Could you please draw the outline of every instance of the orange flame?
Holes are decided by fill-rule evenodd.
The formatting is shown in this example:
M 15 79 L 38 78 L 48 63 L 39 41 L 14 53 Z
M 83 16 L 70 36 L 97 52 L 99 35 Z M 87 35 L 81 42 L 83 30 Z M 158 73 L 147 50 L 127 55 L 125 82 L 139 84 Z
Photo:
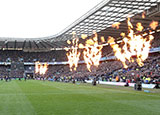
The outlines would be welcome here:
M 39 62 L 35 62 L 35 73 L 39 73 L 40 63 Z
M 144 28 L 141 23 L 137 23 L 136 26 L 137 26 L 136 30 L 137 28 L 137 31 L 142 31 Z
M 80 42 L 79 47 L 81 49 L 85 47 L 82 43 L 81 44 Z
M 82 34 L 81 37 L 82 39 L 86 39 L 87 37 L 87 35 L 86 34 Z
M 48 64 L 46 63 L 42 64 L 39 62 L 35 62 L 35 73 L 38 73 L 44 75 L 48 69 Z
M 142 14 L 142 18 L 144 19 L 146 14 L 145 10 Z
M 124 44 L 121 49 L 120 46 L 114 42 L 114 38 L 113 37 L 109 37 L 108 44 L 109 42 L 114 52 L 116 57 L 121 61 L 125 69 L 126 68 L 128 67 L 126 63 L 127 59 L 130 62 L 134 62 L 134 60 L 132 58 L 133 55 L 136 55 L 137 58 L 136 61 L 137 62 L 139 66 L 143 66 L 143 62 L 146 58 L 147 59 L 150 47 L 151 46 L 150 43 L 154 38 L 152 35 L 147 36 L 149 37 L 144 37 L 141 35 L 136 35 L 133 30 L 133 26 L 130 21 L 130 19 L 129 17 L 127 22 L 128 24 L 128 29 L 129 31 L 128 36 L 124 36 L 123 40 L 122 40 Z M 137 29 L 138 31 L 142 31 L 143 29 L 143 27 L 141 23 L 137 23 Z
M 112 27 L 118 29 L 119 29 L 119 25 L 122 23 L 119 22 L 115 22 L 117 23 L 112 24 Z
M 122 32 L 120 35 L 123 37 L 125 36 L 125 33 Z
M 150 24 L 150 26 L 154 31 L 158 25 L 158 21 L 152 21 Z
M 94 45 L 94 40 L 90 39 L 89 38 L 86 42 L 86 45 L 89 46 Z
M 68 42 L 66 43 L 71 44 L 71 41 L 69 40 L 66 41 Z
M 70 50 L 69 48 L 69 50 L 66 55 L 67 55 L 68 60 L 70 69 L 71 72 L 74 68 L 75 71 L 78 65 L 79 58 L 80 54 L 80 52 L 78 52 L 78 44 L 79 40 L 75 33 L 73 33 L 73 37 L 74 39 L 72 41 L 72 45 Z
M 43 63 L 40 67 L 40 69 L 39 73 L 43 75 L 45 74 L 48 69 L 48 64 L 46 62 L 44 65 Z
M 116 57 L 118 58 L 116 59 L 119 59 L 122 63 L 124 66 L 124 68 L 127 68 L 128 67 L 125 63 L 126 60 L 124 54 L 121 53 L 121 48 L 117 45 L 119 44 L 115 44 L 114 38 L 109 36 L 108 40 L 108 44 L 109 42 L 111 46 L 112 47 Z
M 97 67 L 98 67 L 100 59 L 102 55 L 101 49 L 104 47 L 100 45 L 98 45 L 98 40 L 97 33 L 94 32 L 94 36 L 91 40 L 91 38 L 88 40 L 86 42 L 85 48 L 83 52 L 84 56 L 84 60 L 87 66 L 87 68 L 91 73 L 91 65 L 93 65 Z
M 133 27 L 133 26 L 130 21 L 130 20 L 129 16 L 127 22 L 129 31 L 131 27 L 132 29 Z
M 105 42 L 105 39 L 102 35 L 101 40 L 101 42 Z

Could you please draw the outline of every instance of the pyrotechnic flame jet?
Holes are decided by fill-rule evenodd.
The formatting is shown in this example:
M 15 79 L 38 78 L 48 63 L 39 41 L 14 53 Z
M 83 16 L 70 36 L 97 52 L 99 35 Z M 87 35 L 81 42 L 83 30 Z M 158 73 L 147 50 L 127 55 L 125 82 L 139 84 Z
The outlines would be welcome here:
M 39 73 L 39 74 L 43 75 L 47 72 L 48 68 L 48 64 L 46 63 L 42 64 L 39 62 L 35 62 L 35 73 Z
M 145 36 L 138 34 L 140 35 L 136 35 L 133 29 L 133 26 L 131 22 L 129 17 L 127 21 L 128 27 L 128 33 L 127 37 L 124 33 L 121 33 L 123 43 L 122 47 L 115 43 L 115 39 L 113 37 L 109 37 L 108 42 L 112 48 L 117 59 L 121 61 L 125 69 L 126 68 L 128 67 L 126 63 L 127 59 L 130 62 L 134 62 L 133 58 L 132 57 L 134 54 L 136 57 L 136 62 L 137 62 L 139 66 L 144 66 L 143 61 L 147 59 L 150 47 L 151 47 L 151 41 L 155 38 L 151 35 Z M 136 30 L 139 32 L 141 32 L 143 29 L 144 28 L 140 22 L 138 22 L 136 26 L 137 26 Z M 158 22 L 154 21 L 150 24 L 150 26 L 154 31 L 158 25 Z
M 93 65 L 97 67 L 98 67 L 100 59 L 101 59 L 102 55 L 102 51 L 101 51 L 103 47 L 103 46 L 98 44 L 98 36 L 96 32 L 94 30 L 94 37 L 87 40 L 86 39 L 86 43 L 84 47 L 85 47 L 83 52 L 84 58 L 84 60 L 87 66 L 87 68 L 91 73 L 91 65 Z M 104 42 L 104 37 L 101 37 L 102 42 Z
M 79 59 L 80 53 L 78 50 L 78 45 L 79 47 L 78 41 L 79 43 L 79 38 L 77 36 L 75 32 L 71 33 L 73 34 L 72 39 L 73 37 L 72 42 L 68 40 L 67 39 L 67 43 L 72 45 L 70 49 L 65 48 L 66 51 L 68 51 L 66 55 L 67 55 L 69 65 L 70 69 L 70 71 L 75 70 L 76 72 L 76 67 L 77 69 Z
M 67 54 L 69 64 L 70 68 L 70 71 L 74 70 L 72 69 L 76 70 L 76 67 L 77 69 L 79 59 L 80 53 L 78 50 L 78 48 L 81 49 L 83 49 L 83 57 L 85 62 L 87 66 L 87 68 L 91 73 L 91 68 L 90 70 L 91 65 L 93 65 L 97 67 L 98 67 L 100 59 L 102 55 L 101 48 L 102 50 L 103 46 L 98 44 L 98 37 L 96 32 L 94 32 L 94 37 L 89 39 L 85 41 L 85 45 L 81 44 L 83 43 L 78 44 L 79 40 L 79 38 L 75 35 L 77 34 L 73 33 L 73 38 L 72 42 L 68 40 L 67 43 L 72 45 L 71 48 L 65 48 L 66 51 L 68 51 Z M 83 34 L 82 33 L 81 37 L 84 41 L 87 37 L 87 35 Z M 105 41 L 104 37 L 101 37 L 101 41 L 104 42 L 105 42 Z
M 39 73 L 40 65 L 40 63 L 39 62 L 35 62 L 35 73 Z

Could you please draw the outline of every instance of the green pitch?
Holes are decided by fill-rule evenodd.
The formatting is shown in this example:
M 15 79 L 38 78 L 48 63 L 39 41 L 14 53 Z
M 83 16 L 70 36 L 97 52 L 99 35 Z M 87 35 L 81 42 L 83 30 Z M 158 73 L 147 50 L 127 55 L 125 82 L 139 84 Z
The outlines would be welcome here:
M 37 81 L 32 80 L 26 81 L 14 81 L 8 82 L 0 81 L 0 115 L 133 115 L 160 115 L 160 90 L 158 89 L 151 90 L 151 93 L 146 93 L 142 91 L 134 91 L 133 88 L 110 86 L 101 85 L 93 86 L 90 84 L 81 84 L 61 83 Z

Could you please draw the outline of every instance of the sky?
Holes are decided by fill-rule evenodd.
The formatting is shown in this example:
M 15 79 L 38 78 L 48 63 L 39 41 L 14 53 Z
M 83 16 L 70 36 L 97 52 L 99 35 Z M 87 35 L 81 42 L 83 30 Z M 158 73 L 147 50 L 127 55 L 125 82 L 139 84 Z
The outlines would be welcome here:
M 26 38 L 30 38 L 45 37 L 57 34 L 58 33 L 75 21 L 75 20 L 79 18 L 84 14 L 95 6 L 103 0 L 0 0 L 0 37 L 5 37 Z

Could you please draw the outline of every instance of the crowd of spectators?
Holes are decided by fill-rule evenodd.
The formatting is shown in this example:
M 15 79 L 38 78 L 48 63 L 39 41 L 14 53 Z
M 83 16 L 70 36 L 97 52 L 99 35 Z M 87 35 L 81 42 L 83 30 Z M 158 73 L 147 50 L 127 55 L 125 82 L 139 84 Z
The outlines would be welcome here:
M 46 74 L 47 77 L 51 77 L 53 76 L 59 78 L 73 77 L 78 78 L 83 78 L 83 77 L 88 79 L 88 78 L 92 79 L 93 78 L 97 78 L 103 81 L 110 81 L 111 79 L 115 81 L 118 76 L 118 80 L 116 81 L 122 81 L 126 82 L 126 79 L 130 81 L 128 82 L 135 82 L 135 78 L 138 77 L 140 77 L 143 81 L 145 83 L 151 83 L 155 80 L 160 80 L 160 54 L 158 53 L 155 54 L 151 54 L 149 58 L 145 61 L 144 60 L 144 64 L 141 68 L 135 61 L 135 63 L 131 63 L 129 64 L 127 69 L 124 69 L 122 64 L 121 62 L 117 60 L 107 61 L 101 62 L 98 68 L 97 67 L 93 67 L 91 68 L 92 72 L 89 72 L 87 69 L 85 64 L 82 64 L 78 66 L 77 71 L 70 71 L 69 67 L 68 65 L 54 66 L 50 66 Z
M 34 62 L 38 61 L 43 62 L 47 62 L 62 61 L 66 61 L 67 59 L 66 52 L 63 50 L 54 51 L 46 52 L 28 52 L 20 51 L 12 50 L 14 51 L 4 50 L 0 50 L 0 62 L 19 62 L 17 61 L 26 62 Z
M 153 53 L 155 54 L 150 54 L 150 55 L 147 60 L 144 61 L 144 66 L 140 67 L 136 62 L 134 63 L 129 63 L 127 69 L 124 69 L 122 64 L 120 61 L 116 60 L 104 61 L 100 63 L 99 67 L 96 67 L 92 66 L 91 68 L 92 72 L 89 72 L 85 64 L 79 64 L 77 70 L 75 71 L 70 71 L 70 69 L 68 65 L 57 65 L 51 66 L 53 65 L 48 66 L 48 69 L 45 75 L 39 75 L 39 77 L 43 77 L 51 79 L 55 78 L 57 79 L 61 79 L 61 81 L 67 79 L 74 78 L 82 80 L 85 79 L 91 79 L 96 78 L 103 81 L 118 81 L 126 82 L 127 79 L 130 82 L 135 82 L 135 78 L 138 77 L 140 77 L 143 81 L 145 83 L 153 83 L 154 81 L 159 79 L 160 81 L 160 54 L 158 53 Z M 8 66 L 0 66 L 0 77 L 10 76 L 13 75 L 12 77 L 22 77 L 23 75 L 23 71 L 10 71 L 10 67 Z M 31 70 L 35 71 L 33 66 Z

